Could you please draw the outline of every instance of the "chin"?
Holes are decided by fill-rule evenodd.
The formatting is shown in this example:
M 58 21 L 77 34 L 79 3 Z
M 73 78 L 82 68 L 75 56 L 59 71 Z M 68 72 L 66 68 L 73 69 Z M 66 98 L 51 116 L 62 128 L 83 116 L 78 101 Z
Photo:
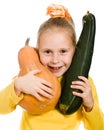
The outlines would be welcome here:
M 54 74 L 57 78 L 63 75 L 63 74 L 58 73 L 54 73 Z

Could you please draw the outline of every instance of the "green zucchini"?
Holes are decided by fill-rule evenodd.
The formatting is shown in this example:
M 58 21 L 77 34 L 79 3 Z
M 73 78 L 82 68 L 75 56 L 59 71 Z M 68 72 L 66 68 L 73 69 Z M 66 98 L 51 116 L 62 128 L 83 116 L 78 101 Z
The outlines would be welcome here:
M 73 57 L 73 59 L 70 67 L 66 72 L 63 77 L 61 85 L 62 85 L 62 92 L 59 100 L 58 107 L 59 111 L 64 114 L 71 114 L 78 110 L 82 103 L 82 98 L 75 96 L 72 93 L 73 89 L 71 88 L 70 88 L 72 81 L 77 80 L 79 75 L 84 76 L 87 78 L 88 78 L 90 68 L 92 60 L 92 59 L 94 48 L 95 33 L 96 29 L 96 20 L 94 15 L 88 12 L 84 15 L 82 19 L 83 27 L 82 25 L 82 30 L 78 42 L 77 40 L 77 45 L 75 53 Z M 79 90 L 75 90 L 73 91 L 82 92 Z

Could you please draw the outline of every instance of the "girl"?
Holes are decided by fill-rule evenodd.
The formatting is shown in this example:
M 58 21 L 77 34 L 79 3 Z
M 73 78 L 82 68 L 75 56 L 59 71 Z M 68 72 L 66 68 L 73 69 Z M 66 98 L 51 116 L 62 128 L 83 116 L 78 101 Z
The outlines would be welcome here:
M 62 76 L 67 70 L 70 66 L 75 51 L 76 45 L 76 36 L 74 24 L 72 18 L 68 12 L 68 10 L 64 7 L 60 5 L 53 5 L 48 7 L 47 12 L 51 17 L 41 25 L 38 32 L 37 43 L 37 50 L 38 50 L 41 63 L 47 68 L 61 81 Z M 79 110 L 74 113 L 70 115 L 65 115 L 61 114 L 58 110 L 54 109 L 41 115 L 36 116 L 30 114 L 25 111 L 23 111 L 22 119 L 21 121 L 20 130 L 49 130 L 47 129 L 54 130 L 78 130 L 81 121 L 83 121 L 85 130 L 104 130 L 104 116 L 99 106 L 98 99 L 95 87 L 93 82 L 91 78 L 89 77 L 88 79 L 82 76 L 79 76 L 80 81 L 73 81 L 71 87 L 76 89 L 80 89 L 83 93 L 78 93 L 73 91 L 73 95 L 80 96 L 83 100 L 83 102 Z M 1 100 L 2 104 L 0 107 L 0 113 L 8 113 L 14 110 L 15 110 L 16 106 L 18 105 L 19 101 L 23 99 L 23 93 L 31 94 L 32 95 L 36 98 L 41 101 L 43 100 L 41 96 L 39 95 L 42 95 L 48 98 L 52 98 L 53 94 L 52 87 L 54 87 L 52 84 L 38 77 L 37 77 L 33 75 L 41 72 L 41 70 L 34 70 L 23 76 L 17 78 L 9 85 L 4 90 L 0 92 L 0 102 Z

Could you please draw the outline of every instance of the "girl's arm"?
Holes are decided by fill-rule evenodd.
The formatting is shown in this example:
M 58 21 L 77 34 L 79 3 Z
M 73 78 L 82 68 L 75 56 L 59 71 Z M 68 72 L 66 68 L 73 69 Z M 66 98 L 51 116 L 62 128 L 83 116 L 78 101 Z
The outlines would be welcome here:
M 16 107 L 17 104 L 18 106 L 19 101 L 23 99 L 23 93 L 30 94 L 37 98 L 37 99 L 41 101 L 44 99 L 39 95 L 42 95 L 48 98 L 51 98 L 53 94 L 52 87 L 53 87 L 52 84 L 47 81 L 40 78 L 34 75 L 35 74 L 41 72 L 38 70 L 34 70 L 36 71 L 32 71 L 23 76 L 15 78 L 13 82 L 10 84 L 4 89 L 0 92 L 0 112 L 1 114 L 5 114 L 13 111 Z
M 90 78 L 89 77 L 89 81 L 92 87 L 92 93 L 94 101 L 94 104 L 92 110 L 90 112 L 86 112 L 83 106 L 82 110 L 83 108 L 83 113 L 84 119 L 83 117 L 85 128 L 87 130 L 104 130 L 104 114 L 101 109 L 99 103 L 97 94 L 95 85 L 94 84 L 92 79 Z
M 96 93 L 96 88 L 91 78 L 89 78 L 89 80 L 86 78 L 82 76 L 79 76 L 80 81 L 76 81 L 72 82 L 72 88 L 80 89 L 82 92 L 83 93 L 79 93 L 73 92 L 74 95 L 82 97 L 83 101 L 82 108 L 83 117 L 84 125 L 86 130 L 104 130 L 104 115 L 100 108 L 98 100 L 97 91 Z
M 6 114 L 12 112 L 14 110 L 15 110 L 16 107 L 19 101 L 23 98 L 23 94 L 20 94 L 18 97 L 15 93 L 14 88 L 14 81 L 12 81 L 8 86 L 1 91 L 0 92 L 0 114 Z
M 35 70 L 33 71 L 32 71 L 23 76 L 16 78 L 15 82 L 14 80 L 15 86 L 14 84 L 15 92 L 17 95 L 18 96 L 22 93 L 28 94 L 32 95 L 40 101 L 43 101 L 43 99 L 41 95 L 42 95 L 48 98 L 52 98 L 53 93 L 54 94 L 52 89 L 54 86 L 49 82 L 43 79 L 36 76 L 34 75 L 40 72 L 39 70 Z

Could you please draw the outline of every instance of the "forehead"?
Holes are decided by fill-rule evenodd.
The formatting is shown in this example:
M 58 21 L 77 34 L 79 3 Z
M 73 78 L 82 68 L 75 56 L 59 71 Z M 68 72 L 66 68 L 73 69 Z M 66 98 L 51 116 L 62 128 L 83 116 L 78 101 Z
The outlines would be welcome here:
M 60 47 L 64 47 L 62 48 L 72 46 L 72 40 L 70 36 L 69 37 L 69 32 L 67 30 L 60 28 L 51 28 L 53 29 L 48 29 L 40 36 L 40 40 L 39 47 L 43 47 L 41 48 L 46 47 L 54 47 L 52 46 L 57 47 L 57 46 Z
M 44 32 L 40 35 L 40 39 L 42 39 L 43 37 L 43 39 L 47 37 L 50 37 L 48 38 L 53 37 L 57 37 L 62 35 L 62 37 L 69 38 L 70 37 L 71 38 L 72 37 L 72 33 L 70 29 L 68 29 L 60 27 L 53 27 L 49 28 L 43 31 Z

